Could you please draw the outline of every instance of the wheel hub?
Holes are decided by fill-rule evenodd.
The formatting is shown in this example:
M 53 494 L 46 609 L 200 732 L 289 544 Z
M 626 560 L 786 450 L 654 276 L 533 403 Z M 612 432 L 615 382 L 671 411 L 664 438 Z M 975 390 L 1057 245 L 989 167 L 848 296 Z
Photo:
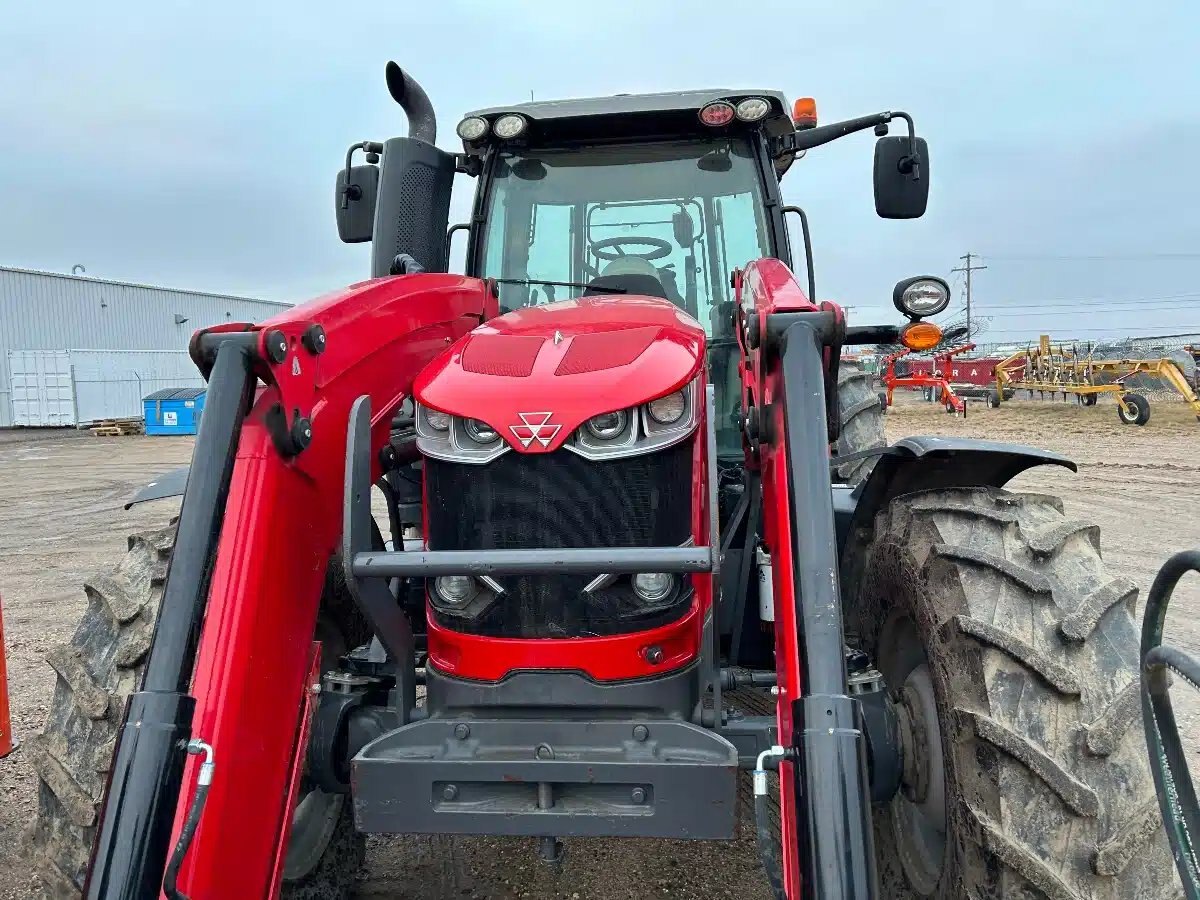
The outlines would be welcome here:
M 943 759 L 940 728 L 931 678 L 927 664 L 923 664 L 912 671 L 902 687 L 898 708 L 904 764 L 901 788 L 904 796 L 924 813 L 944 836 L 946 825 L 944 763 Z
M 886 623 L 879 644 L 880 663 L 889 684 L 895 687 L 895 707 L 902 760 L 901 786 L 890 805 L 891 829 L 906 878 L 917 895 L 930 897 L 936 893 L 943 876 L 948 848 L 945 763 L 937 698 L 931 670 L 918 629 L 908 617 L 898 616 Z

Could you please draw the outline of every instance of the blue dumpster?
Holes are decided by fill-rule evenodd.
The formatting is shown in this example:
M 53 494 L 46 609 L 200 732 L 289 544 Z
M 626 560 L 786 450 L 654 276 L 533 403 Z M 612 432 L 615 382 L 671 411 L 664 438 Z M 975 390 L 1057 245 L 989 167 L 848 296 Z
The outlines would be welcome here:
M 146 435 L 195 435 L 197 431 L 205 403 L 206 388 L 170 388 L 157 391 L 143 398 L 145 429 Z

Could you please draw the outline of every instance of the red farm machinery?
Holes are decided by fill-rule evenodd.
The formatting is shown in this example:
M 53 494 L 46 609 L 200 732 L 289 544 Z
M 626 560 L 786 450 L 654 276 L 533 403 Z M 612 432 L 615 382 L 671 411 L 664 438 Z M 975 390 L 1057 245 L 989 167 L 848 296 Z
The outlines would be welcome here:
M 907 359 L 914 352 L 907 347 L 887 355 L 882 362 L 882 380 L 886 390 L 886 404 L 891 407 L 895 388 L 920 389 L 927 400 L 938 403 L 944 407 L 948 413 L 966 415 L 966 403 L 956 392 L 950 378 L 950 362 L 954 356 L 968 352 L 975 348 L 972 343 L 953 349 L 933 354 L 926 368 L 914 364 L 918 361 Z M 904 371 L 898 372 L 898 364 L 902 359 Z
M 911 437 L 886 445 L 872 376 L 839 360 L 850 345 L 913 344 L 950 297 L 942 279 L 902 280 L 893 297 L 905 325 L 850 325 L 837 304 L 816 301 L 806 216 L 781 201 L 780 182 L 804 151 L 873 128 L 875 210 L 888 219 L 923 215 L 930 179 L 928 150 L 907 113 L 889 112 L 818 126 L 813 106 L 770 91 L 713 90 L 521 104 L 477 111 L 459 121 L 454 153 L 437 148 L 434 109 L 417 82 L 389 63 L 388 88 L 409 119 L 409 136 L 353 144 L 335 186 L 340 238 L 372 245 L 372 278 L 255 324 L 224 324 L 195 333 L 190 353 L 210 387 L 191 467 L 159 478 L 133 502 L 183 495 L 177 524 L 135 536 L 115 573 L 89 583 L 89 608 L 67 648 L 45 733 L 27 742 L 42 785 L 29 847 L 52 896 L 121 900 L 350 897 L 369 833 L 531 836 L 551 863 L 572 839 L 599 836 L 728 840 L 753 815 L 766 880 L 774 898 L 978 897 L 1165 898 L 1177 895 L 1142 735 L 1130 725 L 1138 640 L 1133 583 L 1106 573 L 1094 527 L 1065 517 L 1057 499 L 1003 489 L 1032 465 L 1075 466 L 1049 451 L 960 439 Z M 455 175 L 477 183 L 470 222 L 450 226 L 447 211 Z M 465 274 L 448 272 L 450 238 L 465 231 Z M 784 221 L 798 215 L 804 246 L 794 249 Z M 753 809 L 738 804 L 740 779 L 753 782 Z M 807 291 L 787 266 L 806 258 Z

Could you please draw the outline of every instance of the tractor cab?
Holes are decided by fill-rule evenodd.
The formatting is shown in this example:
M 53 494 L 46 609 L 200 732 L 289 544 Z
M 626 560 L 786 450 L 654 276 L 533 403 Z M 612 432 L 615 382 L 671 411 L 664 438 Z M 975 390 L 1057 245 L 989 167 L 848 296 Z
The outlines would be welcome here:
M 881 215 L 900 218 L 922 215 L 929 182 L 914 159 L 928 159 L 923 139 L 909 137 L 885 137 L 891 112 L 818 129 L 813 101 L 802 98 L 792 109 L 779 91 L 718 89 L 515 104 L 470 112 L 455 127 L 463 152 L 453 155 L 434 148 L 434 116 L 422 89 L 393 64 L 388 70 L 389 90 L 410 116 L 411 137 L 352 145 L 338 183 L 338 222 L 343 241 L 373 240 L 374 275 L 448 269 L 450 243 L 459 230 L 467 233 L 465 273 L 494 284 L 501 314 L 595 296 L 667 300 L 704 329 L 709 383 L 715 385 L 718 454 L 736 461 L 742 454 L 742 389 L 734 324 L 734 273 L 752 260 L 772 257 L 794 266 L 784 212 L 796 212 L 804 224 L 804 256 L 810 299 L 815 289 L 804 212 L 782 204 L 780 182 L 799 152 L 868 126 L 881 136 L 876 154 L 876 205 Z M 471 221 L 446 227 L 451 180 L 457 172 L 477 178 Z M 359 147 L 369 153 L 367 166 L 350 165 Z M 384 157 L 382 172 L 369 162 Z
M 781 95 L 764 92 L 704 91 L 525 105 L 470 113 L 457 127 L 469 159 L 479 162 L 480 180 L 467 256 L 467 274 L 496 280 L 502 312 L 589 296 L 652 297 L 668 301 L 705 329 L 710 382 L 717 386 L 718 446 L 725 456 L 741 455 L 738 408 L 741 393 L 736 364 L 731 277 L 736 268 L 763 257 L 790 258 L 780 210 L 777 171 L 766 151 L 770 135 L 792 127 Z
M 710 338 L 728 336 L 732 320 L 729 307 L 731 271 L 754 258 L 788 256 L 786 232 L 766 210 L 778 208 L 778 179 L 765 151 L 770 132 L 791 127 L 780 94 L 707 91 L 525 105 L 475 112 L 462 119 L 457 129 L 469 158 L 480 161 L 481 177 L 475 212 L 479 226 L 471 233 L 467 274 L 498 279 L 501 308 L 505 310 L 588 294 L 629 293 L 666 298 L 702 324 Z

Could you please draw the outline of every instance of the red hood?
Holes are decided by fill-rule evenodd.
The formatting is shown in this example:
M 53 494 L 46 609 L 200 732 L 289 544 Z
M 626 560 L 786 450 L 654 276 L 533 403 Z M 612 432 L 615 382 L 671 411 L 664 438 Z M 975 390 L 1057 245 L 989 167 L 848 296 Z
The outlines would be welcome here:
M 414 395 L 421 404 L 454 415 L 479 419 L 493 427 L 517 452 L 554 452 L 586 419 L 604 412 L 638 405 L 681 388 L 697 375 L 704 357 L 705 332 L 696 321 L 665 300 L 639 296 L 597 296 L 525 308 L 493 319 L 465 336 L 434 360 L 415 380 Z M 555 425 L 554 436 L 544 449 L 536 440 L 527 449 L 515 438 L 512 427 L 543 425 L 543 435 Z

